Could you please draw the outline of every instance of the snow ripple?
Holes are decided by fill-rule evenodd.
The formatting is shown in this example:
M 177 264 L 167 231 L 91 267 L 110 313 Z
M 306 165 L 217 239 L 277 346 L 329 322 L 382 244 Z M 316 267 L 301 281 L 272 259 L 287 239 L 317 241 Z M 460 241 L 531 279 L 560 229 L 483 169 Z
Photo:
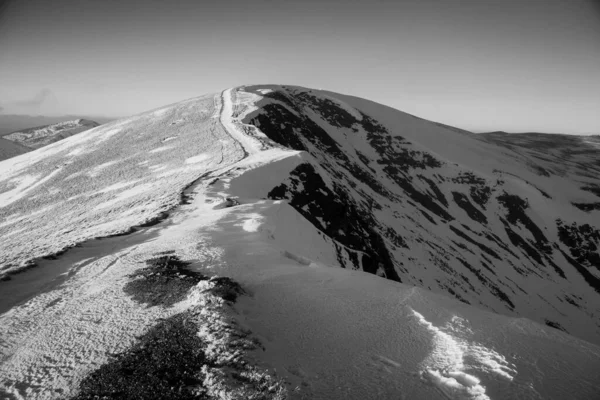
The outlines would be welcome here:
M 454 333 L 471 333 L 470 329 L 465 326 L 465 320 L 455 315 L 443 330 L 435 326 L 424 318 L 421 314 L 411 309 L 412 313 L 418 320 L 420 324 L 433 334 L 433 350 L 421 365 L 421 377 L 430 382 L 438 388 L 447 399 L 491 400 L 486 393 L 486 389 L 481 383 L 480 379 L 465 371 L 477 370 L 487 373 L 492 373 L 512 381 L 516 370 L 512 369 L 504 357 L 498 353 L 481 345 L 472 343 L 446 332 L 450 331 Z M 468 366 L 464 363 L 468 359 Z

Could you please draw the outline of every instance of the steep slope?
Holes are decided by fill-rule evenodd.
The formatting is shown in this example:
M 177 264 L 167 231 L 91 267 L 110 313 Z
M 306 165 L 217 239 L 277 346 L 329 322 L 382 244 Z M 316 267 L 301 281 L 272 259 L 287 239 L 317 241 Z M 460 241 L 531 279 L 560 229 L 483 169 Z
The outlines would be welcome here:
M 25 129 L 10 133 L 3 137 L 6 139 L 33 149 L 36 149 L 85 131 L 101 125 L 96 122 L 83 119 L 67 121 L 61 122 L 54 124 Z
M 309 90 L 265 86 L 240 88 L 193 99 L 103 126 L 0 163 L 0 251 L 3 277 L 0 284 L 0 395 L 10 399 L 89 398 L 114 394 L 114 377 L 124 386 L 138 385 L 162 398 L 178 398 L 184 389 L 192 398 L 223 399 L 265 398 L 358 399 L 403 398 L 422 399 L 593 398 L 599 395 L 600 347 L 527 319 L 497 315 L 426 290 L 453 274 L 426 258 L 446 245 L 458 218 L 467 226 L 475 226 L 466 210 L 443 191 L 477 187 L 476 195 L 467 190 L 467 200 L 487 193 L 484 184 L 445 181 L 443 165 L 460 177 L 466 168 L 446 161 L 451 154 L 430 153 L 382 130 L 393 121 L 426 140 L 428 130 L 446 128 L 387 109 L 372 117 L 380 105 L 322 92 L 305 104 L 322 104 L 333 112 L 312 111 L 308 105 L 295 105 Z M 489 285 L 480 285 L 477 273 L 464 293 L 485 307 L 503 309 L 505 302 L 492 288 L 507 285 L 501 262 L 486 254 L 497 267 L 495 280 L 479 272 Z M 498 148 L 458 132 L 454 149 L 499 152 Z M 350 144 L 336 114 L 362 120 Z M 188 260 L 190 269 L 146 269 L 158 260 L 171 267 L 174 260 Z M 168 377 L 159 383 L 148 379 L 149 368 Z M 501 213 L 516 235 L 523 234 L 510 215 Z M 417 185 L 415 169 L 434 184 Z M 528 310 L 517 297 L 514 314 Z M 525 276 L 514 275 L 515 284 L 528 284 Z M 487 252 L 467 241 L 470 252 Z M 528 208 L 515 213 L 518 221 L 530 212 Z M 384 275 L 386 280 L 351 268 Z M 457 267 L 448 255 L 447 270 Z M 492 215 L 479 208 L 490 224 Z M 465 153 L 465 163 L 477 160 Z
M 0 161 L 17 156 L 18 155 L 31 151 L 31 149 L 20 144 L 1 138 L 0 139 Z
M 600 151 L 591 146 L 578 153 L 576 161 L 563 162 L 565 157 L 548 158 L 545 163 L 525 152 L 498 146 L 475 135 L 430 122 L 369 101 L 333 93 L 288 86 L 266 86 L 240 88 L 251 111 L 244 120 L 281 145 L 310 153 L 321 167 L 318 172 L 309 165 L 300 165 L 288 180 L 264 195 L 272 198 L 285 199 L 324 233 L 350 248 L 353 262 L 344 266 L 363 270 L 441 293 L 448 293 L 462 301 L 505 314 L 525 316 L 596 342 L 600 336 L 600 264 L 598 260 L 600 213 L 590 205 L 600 184 L 597 162 Z

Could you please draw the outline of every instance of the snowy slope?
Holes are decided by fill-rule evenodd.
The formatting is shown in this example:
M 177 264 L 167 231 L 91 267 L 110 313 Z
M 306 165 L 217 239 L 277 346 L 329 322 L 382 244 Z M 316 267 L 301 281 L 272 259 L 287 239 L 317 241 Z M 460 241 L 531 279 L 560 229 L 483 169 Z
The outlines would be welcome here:
M 17 143 L 7 140 L 3 138 L 0 138 L 0 161 L 17 156 L 18 155 L 31 151 L 31 149 Z
M 303 165 L 291 173 L 292 177 L 264 196 L 285 199 L 326 234 L 364 255 L 345 267 L 360 269 L 455 297 L 464 302 L 509 315 L 525 316 L 596 342 L 600 341 L 600 254 L 600 213 L 588 204 L 597 204 L 600 150 L 592 145 L 582 149 L 563 143 L 554 144 L 558 152 L 573 154 L 570 159 L 558 156 L 541 160 L 522 150 L 498 145 L 482 137 L 427 121 L 363 99 L 296 87 L 264 86 L 239 89 L 258 96 L 249 107 L 255 110 L 247 115 L 246 122 L 257 127 L 274 141 L 291 148 L 307 151 L 321 166 L 320 172 Z
M 426 289 L 442 292 L 462 270 L 450 260 L 444 269 L 429 257 L 462 239 L 449 239 L 452 231 L 430 208 L 457 218 L 465 209 L 453 204 L 438 210 L 402 182 L 392 181 L 389 168 L 397 168 L 397 176 L 417 175 L 408 166 L 448 191 L 466 184 L 445 181 L 447 173 L 464 176 L 467 167 L 446 160 L 461 147 L 494 153 L 499 147 L 478 140 L 436 154 L 449 168 L 431 171 L 414 165 L 436 164 L 418 145 L 403 143 L 396 151 L 402 162 L 379 163 L 389 153 L 359 137 L 376 125 L 357 100 L 326 92 L 318 96 L 336 104 L 333 110 L 351 120 L 359 135 L 351 136 L 330 114 L 292 105 L 292 98 L 273 99 L 280 87 L 238 88 L 190 100 L 109 124 L 0 163 L 0 242 L 4 280 L 0 281 L 0 395 L 10 399 L 72 398 L 91 372 L 112 361 L 111 354 L 127 351 L 145 331 L 183 311 L 198 317 L 198 335 L 207 345 L 205 367 L 189 372 L 202 378 L 205 398 L 246 399 L 231 382 L 231 369 L 250 365 L 263 383 L 267 374 L 287 382 L 287 398 L 342 399 L 408 398 L 413 399 L 596 398 L 600 393 L 600 347 L 560 331 L 521 317 L 537 304 L 509 291 L 510 279 L 532 291 L 540 281 L 553 290 L 554 280 L 538 272 L 537 280 L 502 270 L 506 266 L 495 259 L 496 275 L 478 272 L 490 284 L 508 290 L 515 310 L 507 311 L 492 289 L 469 275 L 473 290 L 453 289 L 481 307 L 474 307 Z M 140 305 L 124 290 L 147 258 L 172 252 L 204 274 L 231 277 L 246 291 L 233 305 L 212 298 L 205 280 L 189 291 L 187 299 L 167 307 Z M 561 288 L 590 302 L 583 310 L 597 310 L 578 274 L 570 274 Z M 261 346 L 230 350 L 222 339 L 242 333 Z M 423 126 L 445 128 L 401 114 L 408 133 L 416 135 Z M 280 120 L 268 103 L 289 106 L 289 117 Z M 282 134 L 278 137 L 261 116 L 268 113 Z M 509 219 L 499 203 L 487 208 Z M 475 230 L 476 224 L 463 214 L 460 221 Z M 480 308 L 496 309 L 519 318 L 494 314 Z M 389 277 L 385 279 L 351 269 L 361 269 Z M 469 251 L 487 253 L 469 242 Z M 461 247 L 464 258 L 477 257 Z M 521 234 L 520 221 L 510 227 Z M 476 159 L 465 154 L 465 165 Z M 518 183 L 501 187 L 516 190 Z M 515 248 L 513 262 L 521 260 Z M 470 140 L 468 133 L 453 132 Z M 370 171 L 365 176 L 363 158 Z M 419 190 L 435 190 L 428 184 Z
M 127 231 L 132 226 L 151 221 L 180 202 L 179 194 L 183 188 L 210 170 L 222 164 L 227 165 L 243 157 L 234 140 L 225 134 L 218 120 L 219 100 L 210 95 L 105 125 L 41 148 L 26 155 L 4 161 L 0 166 L 2 173 L 0 180 L 0 203 L 3 219 L 0 223 L 0 245 L 3 249 L 0 258 L 1 272 L 25 266 L 38 257 L 51 255 L 84 240 Z
M 84 119 L 78 119 L 61 122 L 54 124 L 21 130 L 7 134 L 3 137 L 6 139 L 33 149 L 39 148 L 87 130 L 91 129 L 100 125 L 97 122 Z

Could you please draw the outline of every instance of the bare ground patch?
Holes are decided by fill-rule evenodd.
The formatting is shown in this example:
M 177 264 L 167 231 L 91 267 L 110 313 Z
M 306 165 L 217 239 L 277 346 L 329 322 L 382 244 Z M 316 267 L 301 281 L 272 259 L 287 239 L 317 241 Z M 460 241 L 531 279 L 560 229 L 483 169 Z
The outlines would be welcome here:
M 134 279 L 124 287 L 125 292 L 135 300 L 150 307 L 169 307 L 184 300 L 189 304 L 185 310 L 168 318 L 160 320 L 139 337 L 134 345 L 123 353 L 113 355 L 108 362 L 86 376 L 80 383 L 78 393 L 70 400 L 113 399 L 133 400 L 142 399 L 227 399 L 282 400 L 287 398 L 287 391 L 282 380 L 274 378 L 268 372 L 255 367 L 247 356 L 249 351 L 260 349 L 261 345 L 248 331 L 240 327 L 231 311 L 231 306 L 244 291 L 239 284 L 227 277 L 209 277 L 188 268 L 190 264 L 170 252 L 166 252 L 146 261 L 147 266 L 129 276 Z

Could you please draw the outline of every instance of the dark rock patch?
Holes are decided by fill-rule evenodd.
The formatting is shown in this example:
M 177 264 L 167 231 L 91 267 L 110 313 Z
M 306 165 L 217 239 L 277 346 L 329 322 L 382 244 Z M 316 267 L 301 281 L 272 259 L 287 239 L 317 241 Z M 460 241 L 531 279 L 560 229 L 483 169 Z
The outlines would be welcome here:
M 399 247 L 408 248 L 408 246 L 406 242 L 402 236 L 398 234 L 395 230 L 389 227 L 385 226 L 382 230 L 383 230 L 384 236 L 389 240 L 396 246 Z
M 338 104 L 328 99 L 314 96 L 306 92 L 299 92 L 295 97 L 300 100 L 323 118 L 330 124 L 337 127 L 350 128 L 359 121 Z
M 600 230 L 594 228 L 588 224 L 579 225 L 575 223 L 568 225 L 564 224 L 560 219 L 556 221 L 559 239 L 564 245 L 568 247 L 572 256 L 581 264 L 590 267 L 594 267 L 600 270 L 600 256 L 599 252 L 600 244 Z
M 600 202 L 592 203 L 578 203 L 572 202 L 571 204 L 581 210 L 585 212 L 588 212 L 600 210 Z
M 370 166 L 370 162 L 371 162 L 368 157 L 358 150 L 355 150 L 357 156 L 364 165 L 373 171 L 373 170 Z
M 470 186 L 470 195 L 474 202 L 475 202 L 484 209 L 491 196 L 492 192 L 491 188 L 487 186 Z
M 582 190 L 587 191 L 594 194 L 598 197 L 600 197 L 600 186 L 596 185 L 591 185 L 587 186 L 581 187 Z
M 428 184 L 436 199 L 442 204 L 446 207 L 448 207 L 448 202 L 446 198 L 434 181 L 422 175 L 418 175 L 419 179 L 420 179 Z
M 571 297 L 567 295 L 564 297 L 567 302 L 572 305 L 578 308 L 581 308 L 580 304 L 577 301 Z
M 452 179 L 453 183 L 472 185 L 484 185 L 486 184 L 486 180 L 482 178 L 475 175 L 474 173 L 470 172 L 463 172 L 458 176 Z
M 579 274 L 581 274 L 585 281 L 598 293 L 600 293 L 600 279 L 599 279 L 591 273 L 583 266 L 564 252 L 561 248 L 559 250 L 567 261 L 576 269 Z
M 454 191 L 452 193 L 454 201 L 457 205 L 465 211 L 470 218 L 476 222 L 483 224 L 487 224 L 487 219 L 485 215 L 478 209 L 472 205 L 468 198 L 465 194 Z
M 483 267 L 494 275 L 496 275 L 496 274 L 493 270 L 486 262 L 482 261 L 480 261 L 480 262 L 482 266 Z
M 445 221 L 452 221 L 454 218 L 430 196 L 416 189 L 412 184 L 412 178 L 401 175 L 397 169 L 391 165 L 384 166 L 384 172 L 404 190 L 405 194 L 415 202 L 419 204 Z
M 335 140 L 317 124 L 305 115 L 301 117 L 292 113 L 284 107 L 278 104 L 265 104 L 257 115 L 251 118 L 248 123 L 257 127 L 272 140 L 279 144 L 295 150 L 306 151 L 313 155 L 318 156 L 315 152 L 315 148 L 334 160 L 342 167 L 349 171 L 352 176 L 369 187 L 377 193 L 387 198 L 393 198 L 392 194 L 373 176 L 371 170 L 362 168 L 348 157 L 340 148 Z M 338 169 L 330 168 L 330 172 L 337 177 L 342 177 Z M 294 101 L 286 97 L 290 103 Z
M 451 286 L 447 285 L 436 279 L 436 281 L 438 284 L 438 286 L 449 293 L 457 299 L 462 302 L 470 305 L 470 302 L 463 297 L 452 288 Z
M 508 222 L 513 225 L 519 223 L 531 232 L 535 240 L 535 245 L 538 250 L 548 254 L 551 253 L 551 248 L 547 239 L 540 228 L 530 219 L 525 210 L 529 207 L 528 201 L 516 195 L 512 195 L 505 192 L 503 194 L 497 197 L 498 201 L 506 208 L 508 212 L 506 218 Z
M 545 322 L 546 325 L 551 327 L 562 331 L 568 333 L 568 331 L 564 328 L 557 322 L 546 319 Z
M 546 261 L 549 264 L 561 278 L 566 279 L 566 277 L 563 270 L 553 261 L 551 257 L 545 255 Z
M 464 172 L 451 180 L 455 183 L 465 185 L 469 185 L 470 189 L 470 194 L 473 201 L 484 209 L 492 193 L 492 189 L 487 185 L 487 181 L 484 179 L 475 175 L 474 173 L 468 172 Z
M 517 233 L 512 229 L 506 220 L 505 221 L 502 217 L 501 220 L 505 226 L 505 230 L 510 240 L 513 245 L 522 249 L 525 253 L 528 256 L 537 262 L 539 265 L 544 266 L 542 257 L 539 252 Z
M 454 218 L 429 195 L 418 190 L 412 184 L 413 177 L 406 173 L 415 169 L 426 169 L 439 168 L 444 164 L 428 153 L 411 149 L 412 144 L 399 136 L 394 136 L 382 125 L 367 115 L 363 113 L 361 124 L 367 135 L 367 140 L 379 156 L 378 163 L 389 178 L 397 184 L 414 201 L 446 221 L 450 221 Z M 440 202 L 443 196 L 438 188 L 436 196 L 441 194 Z
M 392 165 L 400 171 L 405 172 L 416 169 L 424 170 L 434 168 L 440 168 L 443 164 L 429 153 L 408 148 L 412 144 L 400 137 L 390 135 L 386 130 L 382 132 L 376 131 L 367 131 L 367 139 L 370 145 L 376 150 L 380 157 L 377 163 L 383 165 Z
M 505 251 L 513 256 L 513 257 L 518 258 L 518 256 L 511 250 L 509 246 L 505 243 L 496 235 L 492 233 L 487 232 L 483 232 L 484 237 L 489 240 L 494 242 Z
M 308 150 L 299 136 L 295 131 L 303 128 L 308 131 L 308 127 L 304 127 L 303 121 L 284 107 L 274 104 L 267 104 L 262 107 L 261 112 L 249 121 L 249 124 L 256 126 L 272 140 L 286 147 L 296 150 L 306 151 Z
M 458 236 L 472 244 L 476 246 L 483 251 L 498 260 L 501 260 L 501 257 L 493 250 L 487 246 L 469 237 L 468 235 L 461 231 L 457 228 L 451 225 L 450 224 L 450 229 Z
M 265 97 L 270 98 L 283 103 L 291 109 L 295 111 L 300 111 L 287 94 L 283 91 L 276 90 L 263 95 Z
M 268 194 L 269 199 L 287 199 L 290 205 L 294 208 L 316 227 L 328 236 L 347 247 L 364 252 L 361 258 L 361 265 L 354 264 L 352 269 L 361 269 L 370 273 L 376 273 L 379 268 L 383 269 L 387 278 L 396 281 L 401 281 L 394 267 L 394 263 L 383 238 L 375 229 L 378 225 L 369 212 L 364 210 L 347 194 L 343 188 L 334 184 L 333 190 L 328 187 L 312 165 L 305 163 L 295 168 L 290 174 L 289 180 L 272 189 Z M 396 232 L 393 239 L 400 244 L 405 242 Z M 341 256 L 338 251 L 338 260 L 344 260 Z
M 437 223 L 426 211 L 419 208 L 418 209 L 418 210 L 421 214 L 422 215 L 430 222 L 435 225 L 437 225 Z
M 463 243 L 457 242 L 453 240 L 451 240 L 453 244 L 457 246 L 457 247 L 474 255 L 475 255 L 475 252 L 473 251 Z
M 491 293 L 496 297 L 502 301 L 507 305 L 509 309 L 514 310 L 515 306 L 507 295 L 493 283 L 482 274 L 480 269 L 478 269 L 469 264 L 467 261 L 461 258 L 456 259 L 467 268 L 471 272 L 475 275 L 482 284 L 489 288 Z
M 45 305 L 44 309 L 46 309 L 50 308 L 59 303 L 63 299 L 60 297 L 58 298 L 53 300 L 49 302 Z

